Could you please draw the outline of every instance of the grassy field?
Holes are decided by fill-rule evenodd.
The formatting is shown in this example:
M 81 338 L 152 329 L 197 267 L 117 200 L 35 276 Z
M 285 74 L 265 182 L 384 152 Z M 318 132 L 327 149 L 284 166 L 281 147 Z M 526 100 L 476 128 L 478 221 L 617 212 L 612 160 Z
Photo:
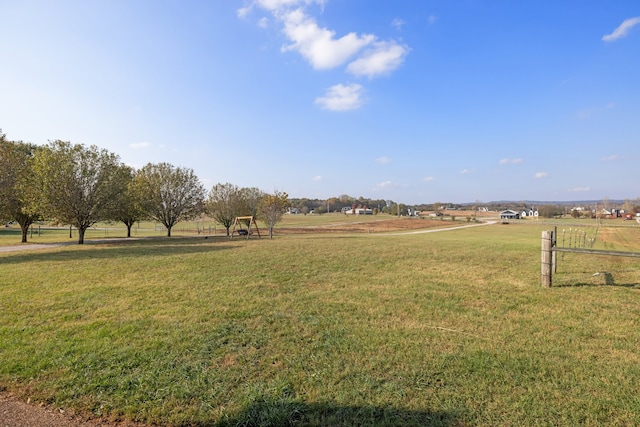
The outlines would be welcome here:
M 528 223 L 488 226 L 436 233 L 395 236 L 361 234 L 282 236 L 273 240 L 177 237 L 72 245 L 30 252 L 0 253 L 0 389 L 93 417 L 134 420 L 169 426 L 297 425 L 469 426 L 478 425 L 640 425 L 640 309 L 640 263 L 639 259 L 564 254 L 551 290 L 540 287 L 540 235 L 548 226 Z M 640 250 L 640 227 L 604 227 L 595 246 L 615 250 Z
M 386 214 L 354 216 L 337 213 L 318 215 L 285 215 L 280 223 L 276 225 L 276 235 L 281 230 L 297 232 L 307 229 L 313 229 L 324 228 L 329 230 L 334 226 L 341 228 L 366 224 L 373 226 L 397 221 L 398 217 Z M 28 243 L 72 243 L 77 242 L 78 236 L 77 230 L 66 227 L 55 227 L 43 222 L 32 226 L 28 234 Z M 226 229 L 220 224 L 209 218 L 205 218 L 197 221 L 183 222 L 178 223 L 172 230 L 172 236 L 226 236 Z M 115 222 L 98 223 L 88 229 L 85 236 L 87 240 L 122 238 L 126 237 L 126 227 L 121 223 Z M 141 221 L 134 226 L 131 233 L 132 237 L 161 237 L 166 236 L 166 229 L 159 222 Z M 14 224 L 10 227 L 0 228 L 0 246 L 9 246 L 19 244 L 21 236 L 18 224 Z M 426 224 L 428 218 L 404 218 L 403 221 L 420 224 Z M 257 223 L 262 235 L 268 235 L 268 227 L 259 219 Z M 452 224 L 451 218 L 435 221 L 444 225 Z M 464 219 L 461 215 L 456 223 L 463 224 Z

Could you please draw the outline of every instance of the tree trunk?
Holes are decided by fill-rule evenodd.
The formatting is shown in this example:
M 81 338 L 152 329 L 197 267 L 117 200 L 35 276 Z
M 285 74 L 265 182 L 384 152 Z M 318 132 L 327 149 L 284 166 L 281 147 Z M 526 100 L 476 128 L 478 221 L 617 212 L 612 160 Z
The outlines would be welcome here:
M 230 236 L 230 226 L 227 226 L 226 229 L 226 233 L 227 237 Z
M 269 234 L 271 240 L 273 237 L 273 227 L 269 227 Z
M 21 230 L 21 242 L 26 244 L 27 240 L 27 235 L 29 228 L 33 223 L 35 221 L 35 217 L 27 214 L 18 213 L 15 218 L 20 226 Z
M 86 229 L 85 227 L 79 227 L 78 230 L 78 244 L 84 244 L 84 237 Z
M 167 237 L 171 237 L 171 231 L 172 227 L 167 227 Z
M 131 236 L 131 229 L 133 224 L 129 223 L 127 225 L 126 223 L 127 229 L 127 238 L 130 238 Z
M 21 228 L 21 242 L 23 243 L 27 243 L 27 235 L 30 224 L 31 223 L 26 223 L 24 224 L 20 224 Z

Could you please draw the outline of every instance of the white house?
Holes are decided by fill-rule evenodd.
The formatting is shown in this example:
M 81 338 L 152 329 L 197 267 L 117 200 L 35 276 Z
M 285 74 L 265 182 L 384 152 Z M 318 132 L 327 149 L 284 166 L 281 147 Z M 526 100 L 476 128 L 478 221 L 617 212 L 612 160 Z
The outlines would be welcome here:
M 353 209 L 351 208 L 343 212 L 348 215 L 371 215 L 373 214 L 373 210 L 368 208 L 359 208 Z

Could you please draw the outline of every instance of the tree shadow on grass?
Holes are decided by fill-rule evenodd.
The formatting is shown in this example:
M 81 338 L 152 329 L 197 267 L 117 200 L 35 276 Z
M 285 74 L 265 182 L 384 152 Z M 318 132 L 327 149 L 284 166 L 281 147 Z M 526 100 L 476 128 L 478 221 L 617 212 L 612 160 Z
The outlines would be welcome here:
M 636 288 L 640 288 L 640 283 L 616 283 L 615 279 L 612 273 L 608 272 L 604 272 L 600 273 L 596 273 L 591 276 L 594 277 L 595 281 L 591 283 L 582 281 L 580 282 L 555 285 L 553 287 L 591 287 L 612 286 L 619 287 Z
M 381 426 L 389 427 L 420 426 L 462 426 L 467 425 L 456 418 L 456 414 L 444 412 L 403 410 L 391 407 L 359 406 L 341 406 L 330 403 L 322 403 L 308 404 L 294 401 L 272 400 L 259 400 L 254 402 L 236 416 L 221 422 L 194 424 L 199 427 L 272 426 Z
M 35 263 L 39 262 L 76 261 L 95 259 L 103 259 L 137 257 L 151 257 L 209 253 L 232 248 L 232 246 L 220 243 L 221 239 L 166 237 L 163 238 L 123 239 L 85 241 L 85 245 L 78 245 L 77 243 L 51 244 L 51 249 L 58 249 L 50 252 L 48 248 L 42 249 L 10 252 L 0 258 L 0 265 L 16 264 L 26 262 Z
M 21 229 L 19 228 L 5 228 L 0 222 L 0 237 L 6 236 L 10 236 L 14 237 L 15 236 L 20 237 L 21 235 Z

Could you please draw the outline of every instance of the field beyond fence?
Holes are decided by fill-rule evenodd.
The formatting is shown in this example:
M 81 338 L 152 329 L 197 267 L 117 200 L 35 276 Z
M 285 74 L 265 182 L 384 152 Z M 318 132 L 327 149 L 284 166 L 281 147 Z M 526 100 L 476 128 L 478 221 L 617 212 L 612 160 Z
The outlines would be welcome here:
M 183 237 L 115 240 L 96 234 L 94 243 L 0 254 L 0 390 L 80 414 L 107 420 L 131 420 L 166 426 L 303 425 L 469 426 L 474 425 L 640 425 L 640 406 L 637 380 L 640 376 L 640 264 L 637 259 L 565 254 L 550 290 L 540 287 L 540 234 L 549 226 L 526 223 L 487 226 L 434 233 L 386 236 L 367 232 L 350 233 L 276 234 L 276 239 L 242 239 Z M 640 227 L 605 227 L 598 232 L 594 249 L 640 251 Z M 41 235 L 42 242 L 66 240 L 68 236 Z M 8 232 L 2 229 L 0 241 L 6 245 Z

